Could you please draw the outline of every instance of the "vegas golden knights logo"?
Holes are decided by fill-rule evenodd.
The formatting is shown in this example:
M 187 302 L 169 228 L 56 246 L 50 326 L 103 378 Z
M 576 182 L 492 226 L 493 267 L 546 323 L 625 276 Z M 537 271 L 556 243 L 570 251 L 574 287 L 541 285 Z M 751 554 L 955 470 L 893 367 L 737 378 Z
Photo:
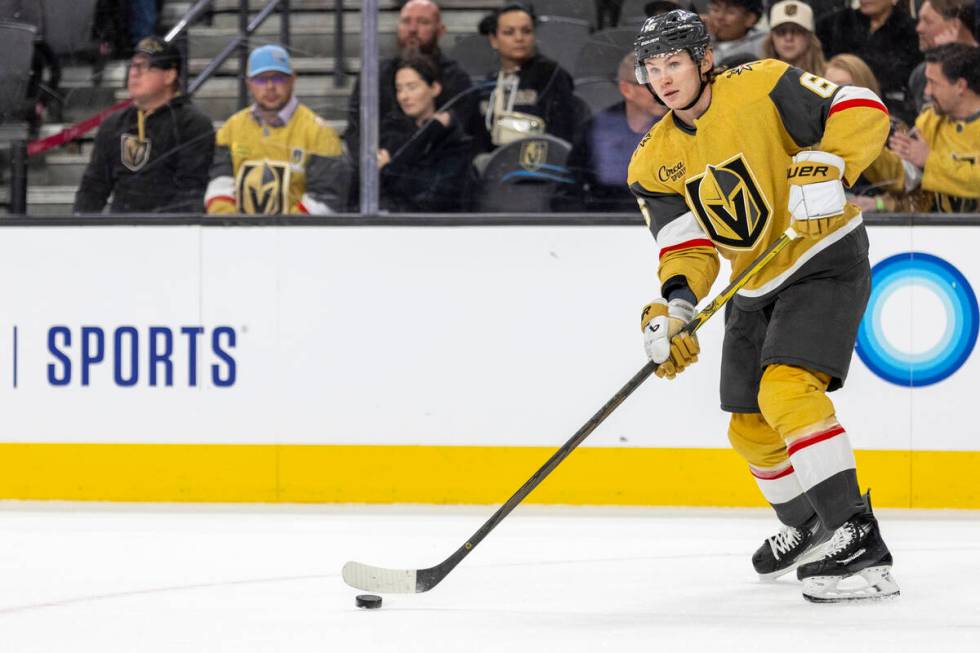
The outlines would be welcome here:
M 527 170 L 531 172 L 537 171 L 542 165 L 546 163 L 548 154 L 548 143 L 543 140 L 528 140 L 522 144 L 519 160 L 520 165 Z
M 736 249 L 751 249 L 765 230 L 771 216 L 772 211 L 745 159 L 740 154 L 716 166 L 708 164 L 704 173 L 688 180 L 686 186 L 688 204 L 695 209 L 696 216 L 708 235 L 717 243 Z
M 124 166 L 128 169 L 135 172 L 140 170 L 148 161 L 151 149 L 152 141 L 149 139 L 140 140 L 138 136 L 134 134 L 123 134 L 121 137 L 121 160 Z
M 244 161 L 239 170 L 236 181 L 237 208 L 240 213 L 270 215 L 287 213 L 289 208 L 288 200 L 290 176 L 289 166 L 286 162 L 265 160 L 259 161 Z

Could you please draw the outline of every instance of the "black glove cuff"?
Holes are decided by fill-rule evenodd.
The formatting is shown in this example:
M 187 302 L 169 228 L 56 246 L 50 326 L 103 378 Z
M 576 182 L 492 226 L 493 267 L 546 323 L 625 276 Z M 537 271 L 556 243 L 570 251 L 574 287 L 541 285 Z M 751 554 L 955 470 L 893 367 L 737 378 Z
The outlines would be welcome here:
M 686 277 L 682 275 L 675 275 L 663 283 L 661 290 L 661 296 L 669 302 L 674 299 L 682 299 L 696 306 L 697 302 L 697 298 L 689 286 Z

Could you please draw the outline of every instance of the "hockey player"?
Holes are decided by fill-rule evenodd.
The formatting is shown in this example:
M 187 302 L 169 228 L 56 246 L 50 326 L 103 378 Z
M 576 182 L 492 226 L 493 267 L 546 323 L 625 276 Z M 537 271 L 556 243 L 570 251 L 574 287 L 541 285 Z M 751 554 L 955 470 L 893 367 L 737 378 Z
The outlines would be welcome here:
M 295 77 L 287 51 L 279 45 L 266 45 L 255 49 L 249 56 L 247 71 L 249 88 L 255 103 L 235 114 L 218 130 L 210 180 L 205 197 L 207 213 L 284 214 L 306 214 L 321 215 L 344 211 L 351 168 L 335 131 L 293 95 Z
M 883 541 L 868 499 L 860 494 L 851 446 L 827 393 L 843 385 L 870 288 L 867 236 L 859 210 L 845 201 L 844 190 L 880 152 L 889 130 L 888 113 L 879 98 L 864 88 L 842 87 L 774 60 L 757 61 L 716 75 L 706 28 L 697 14 L 677 10 L 647 20 L 635 42 L 637 79 L 671 110 L 640 143 L 631 160 L 628 180 L 660 249 L 661 298 L 645 307 L 641 323 L 647 354 L 658 364 L 657 376 L 672 378 L 698 359 L 699 347 L 696 337 L 678 333 L 708 292 L 719 270 L 719 253 L 731 262 L 733 277 L 790 226 L 800 235 L 727 304 L 721 375 L 721 406 L 731 414 L 729 437 L 785 528 L 765 541 L 751 560 L 761 577 L 776 577 L 797 568 L 807 600 L 824 601 L 878 597 L 899 593 L 890 576 L 892 558 Z M 867 581 L 859 591 L 837 587 L 840 581 L 858 573 Z

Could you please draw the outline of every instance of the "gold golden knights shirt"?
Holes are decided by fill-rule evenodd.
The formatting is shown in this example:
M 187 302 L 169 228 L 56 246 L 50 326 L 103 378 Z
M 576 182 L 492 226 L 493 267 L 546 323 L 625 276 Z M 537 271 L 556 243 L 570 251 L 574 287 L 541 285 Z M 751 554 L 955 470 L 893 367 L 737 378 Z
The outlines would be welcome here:
M 956 120 L 940 115 L 930 105 L 916 119 L 915 128 L 929 147 L 929 154 L 922 171 L 911 163 L 903 160 L 887 149 L 864 175 L 873 182 L 893 181 L 888 189 L 897 192 L 914 191 L 917 187 L 928 193 L 931 204 L 925 209 L 940 212 L 980 212 L 980 114 L 975 114 L 963 120 Z
M 660 248 L 659 276 L 666 289 L 668 281 L 683 276 L 699 301 L 708 293 L 719 269 L 718 254 L 731 261 L 733 278 L 789 226 L 787 171 L 796 153 L 812 149 L 833 153 L 845 160 L 844 184 L 850 186 L 881 150 L 889 129 L 888 111 L 877 96 L 867 89 L 835 84 L 775 60 L 760 60 L 726 71 L 713 81 L 710 107 L 690 128 L 669 112 L 639 144 L 629 166 L 628 183 Z M 845 209 L 846 222 L 820 239 L 796 239 L 738 293 L 745 298 L 757 298 L 776 290 L 811 259 L 863 225 L 858 207 L 848 204 Z
M 336 132 L 311 110 L 294 99 L 279 114 L 279 124 L 274 125 L 262 122 L 252 106 L 237 112 L 217 131 L 214 158 L 205 200 L 208 213 L 281 214 L 325 214 L 344 211 L 351 170 Z

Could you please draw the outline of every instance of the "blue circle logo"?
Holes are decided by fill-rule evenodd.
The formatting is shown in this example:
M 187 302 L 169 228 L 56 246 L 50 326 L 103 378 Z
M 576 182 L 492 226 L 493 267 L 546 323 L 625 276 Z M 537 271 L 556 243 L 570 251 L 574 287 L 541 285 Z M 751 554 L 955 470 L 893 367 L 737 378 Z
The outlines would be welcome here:
M 867 308 L 858 332 L 857 354 L 870 370 L 886 381 L 906 387 L 923 387 L 942 381 L 957 371 L 969 357 L 976 343 L 980 322 L 977 299 L 970 285 L 960 271 L 948 262 L 935 256 L 918 252 L 911 252 L 890 256 L 872 268 L 872 289 Z M 924 350 L 916 351 L 900 348 L 884 329 L 885 321 L 883 315 L 890 300 L 901 291 L 912 291 L 921 300 L 930 300 L 933 305 L 941 304 L 944 314 L 938 317 L 945 322 L 941 335 Z M 917 306 L 912 303 L 910 311 L 906 311 L 907 335 L 913 339 L 920 334 L 921 318 L 928 317 L 935 321 L 935 310 L 916 312 Z

